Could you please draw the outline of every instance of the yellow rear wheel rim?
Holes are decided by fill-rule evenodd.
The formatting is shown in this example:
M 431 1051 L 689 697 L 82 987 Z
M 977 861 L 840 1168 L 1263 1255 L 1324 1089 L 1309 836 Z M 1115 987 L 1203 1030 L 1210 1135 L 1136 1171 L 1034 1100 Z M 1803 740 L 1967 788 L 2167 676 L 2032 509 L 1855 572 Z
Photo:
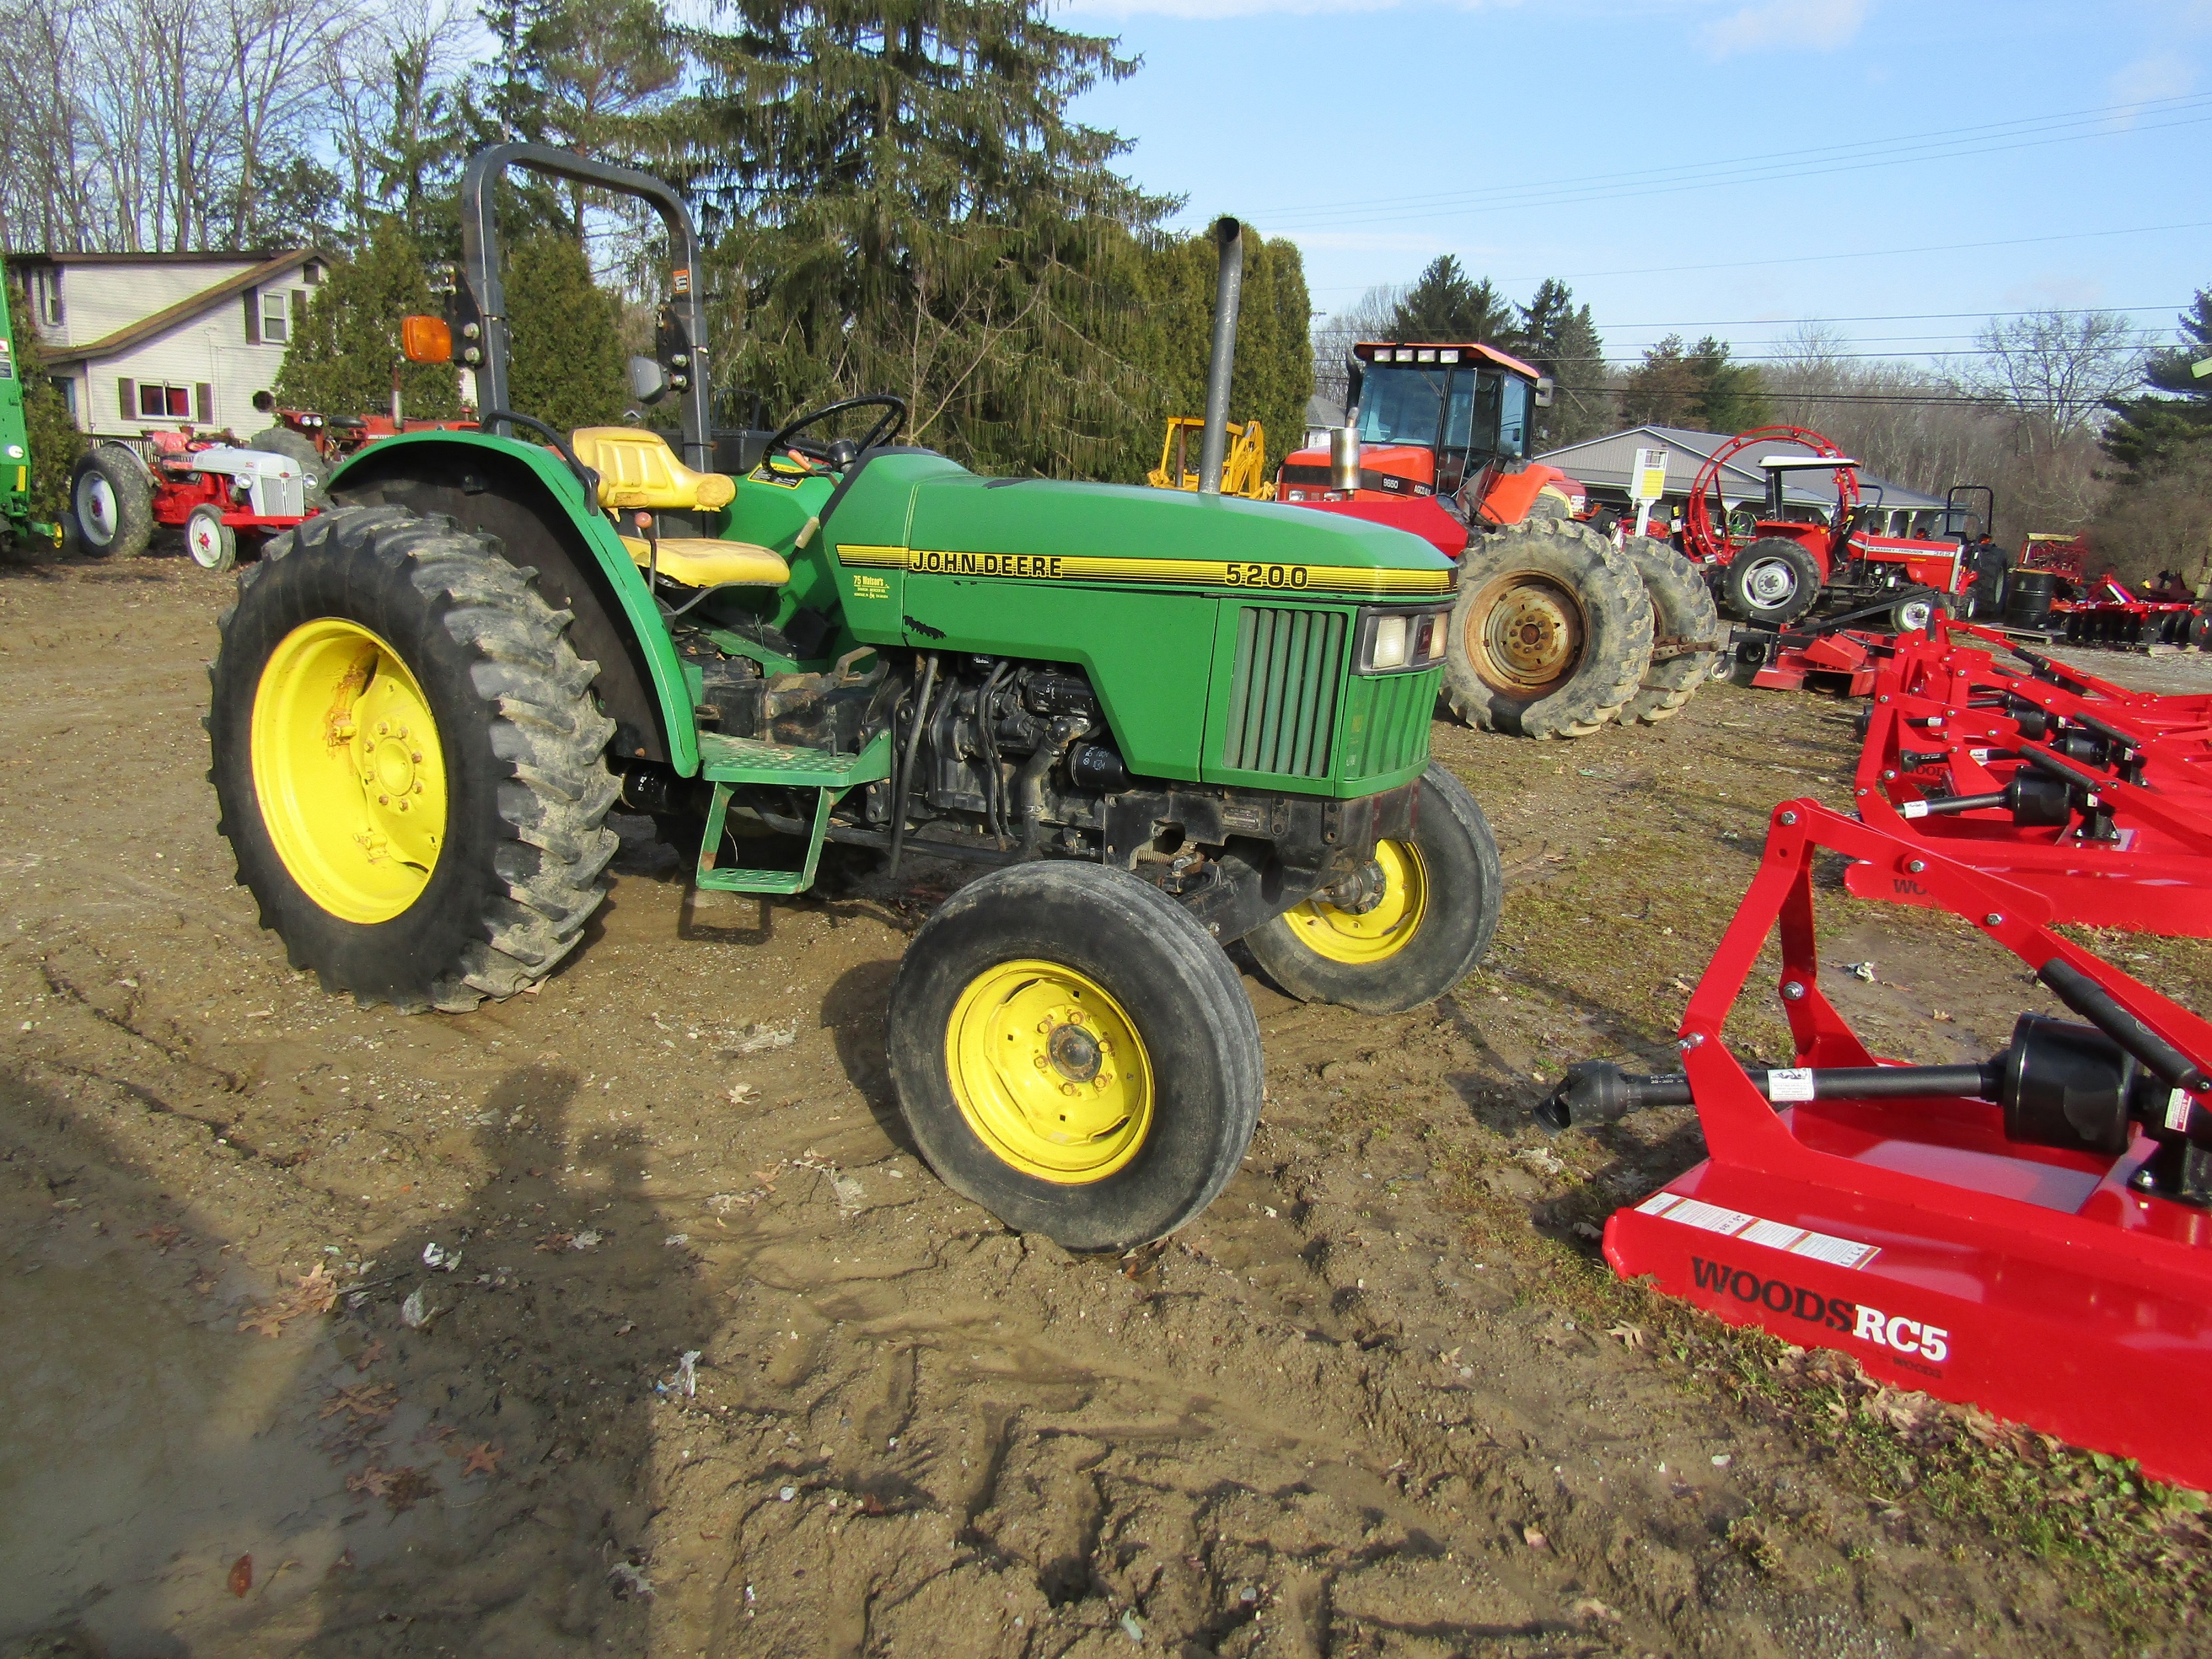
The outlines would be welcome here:
M 1152 1127 L 1156 1092 L 1153 1070 L 1136 1027 L 1119 1002 L 1093 979 L 1066 965 L 1036 959 L 1000 963 L 976 976 L 962 991 L 947 1024 L 946 1062 L 953 1097 L 966 1123 L 997 1158 L 1027 1176 L 1062 1184 L 1085 1184 L 1106 1179 L 1127 1165 L 1143 1146 Z
M 399 915 L 419 898 L 437 863 L 447 825 L 447 779 L 436 724 L 420 684 L 396 650 L 372 631 L 343 618 L 322 617 L 295 628 L 272 652 L 256 687 L 250 726 L 252 767 L 257 798 L 275 850 L 295 882 L 322 908 L 346 921 L 374 925 Z
M 1407 947 L 1419 933 L 1429 901 L 1429 884 L 1418 848 L 1410 842 L 1387 840 L 1377 842 L 1373 857 L 1383 873 L 1384 889 L 1379 902 L 1364 913 L 1341 909 L 1316 896 L 1285 913 L 1294 933 L 1310 950 L 1328 960 L 1356 966 L 1370 965 L 1391 958 Z

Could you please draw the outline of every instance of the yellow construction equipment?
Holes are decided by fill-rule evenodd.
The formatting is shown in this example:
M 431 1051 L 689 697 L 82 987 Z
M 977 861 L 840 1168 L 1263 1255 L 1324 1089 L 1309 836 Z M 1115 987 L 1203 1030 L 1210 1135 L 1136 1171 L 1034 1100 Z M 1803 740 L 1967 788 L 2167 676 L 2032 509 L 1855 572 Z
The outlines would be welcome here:
M 1264 471 L 1265 439 L 1261 422 L 1227 423 L 1229 444 L 1224 464 L 1222 493 L 1260 500 L 1273 500 L 1274 485 Z M 1160 465 L 1147 475 L 1147 483 L 1154 488 L 1198 490 L 1197 453 L 1205 423 L 1203 417 L 1174 416 L 1168 419 Z

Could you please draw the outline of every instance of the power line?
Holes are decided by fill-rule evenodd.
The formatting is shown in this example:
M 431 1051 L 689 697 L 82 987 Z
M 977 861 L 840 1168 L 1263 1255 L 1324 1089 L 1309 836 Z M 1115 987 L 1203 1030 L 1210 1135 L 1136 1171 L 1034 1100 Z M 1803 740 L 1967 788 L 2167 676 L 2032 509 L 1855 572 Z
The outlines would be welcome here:
M 1304 202 L 1262 210 L 1262 213 L 1304 211 L 1325 213 L 1453 202 L 1471 203 L 1537 190 L 1571 189 L 1626 182 L 1643 183 L 1697 172 L 1747 167 L 1777 167 L 1793 160 L 1808 161 L 1847 158 L 1852 151 L 1954 143 L 1975 136 L 1995 136 L 2027 132 L 2047 133 L 2055 126 L 2140 113 L 2177 114 L 2212 104 L 2212 94 L 2197 94 L 2039 114 L 1924 133 L 1916 137 L 1888 137 L 1778 152 L 1582 175 L 1545 181 L 1389 198 L 1370 197 L 1323 204 Z
M 1942 252 L 1960 252 L 2155 234 L 2166 234 L 2212 228 L 2212 221 L 1970 242 L 1948 241 L 1941 244 L 1855 252 L 1827 251 L 1818 254 L 1752 259 L 1737 258 L 1706 264 L 1631 269 L 1580 273 L 1551 274 L 1560 282 L 1578 282 L 1614 277 L 1687 273 L 1875 258 L 1891 258 Z M 1515 276 L 1494 279 L 1499 283 L 1516 284 L 1543 280 L 1540 276 Z
M 1970 406 L 1993 414 L 2016 414 L 2080 410 L 2098 407 L 2102 399 L 2000 399 L 1988 397 L 1933 394 L 1927 395 L 1775 392 L 1770 389 L 1765 394 L 1770 401 L 1783 404 L 1842 403 L 1918 406 Z M 1673 400 L 1699 400 L 1710 395 L 1709 388 L 1675 390 L 1636 388 L 1634 397 Z M 1554 391 L 1589 396 L 1619 396 L 1627 389 L 1621 387 L 1554 386 Z
M 2014 121 L 1954 131 L 1995 135 L 2009 127 L 2001 142 L 1968 143 L 1960 137 L 1876 140 L 1793 154 L 1821 161 L 1768 156 L 1594 176 L 1588 182 L 1528 183 L 1401 198 L 1396 204 L 1370 200 L 1328 207 L 1285 207 L 1280 210 L 1316 229 L 1402 221 L 1413 216 L 1442 218 L 1651 198 L 1738 185 L 1792 182 L 1937 160 L 1955 160 L 2134 133 L 2148 133 L 2206 124 L 2212 113 L 2190 114 L 2212 103 L 2212 98 L 2199 96 L 2157 112 L 2174 118 L 2115 130 L 2085 118 L 2056 123 Z M 2088 131 L 2052 131 L 2053 125 L 2092 128 Z M 1874 152 L 1853 156 L 1853 149 Z

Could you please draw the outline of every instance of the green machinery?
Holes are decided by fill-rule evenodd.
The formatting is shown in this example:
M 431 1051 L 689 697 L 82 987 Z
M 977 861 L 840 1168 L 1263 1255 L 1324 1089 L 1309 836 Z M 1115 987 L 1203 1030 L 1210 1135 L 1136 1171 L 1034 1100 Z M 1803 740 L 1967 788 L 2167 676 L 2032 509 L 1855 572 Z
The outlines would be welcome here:
M 1200 1211 L 1242 1161 L 1262 1098 L 1258 1026 L 1224 946 L 1237 939 L 1289 993 L 1380 1012 L 1416 1006 L 1455 984 L 1489 943 L 1501 891 L 1495 843 L 1473 797 L 1427 757 L 1455 568 L 1417 537 L 1357 520 L 1208 495 L 979 476 L 897 437 L 905 407 L 894 397 L 852 398 L 769 432 L 713 430 L 696 240 L 681 198 L 655 179 L 538 146 L 482 151 L 465 174 L 463 277 L 447 319 L 410 319 L 406 349 L 473 370 L 483 430 L 398 435 L 363 451 L 331 478 L 332 509 L 271 542 L 224 623 L 209 721 L 222 823 L 264 922 L 328 988 L 410 1007 L 463 1008 L 532 986 L 572 951 L 604 890 L 613 807 L 653 815 L 706 888 L 782 895 L 808 888 L 827 849 L 891 866 L 918 854 L 982 866 L 916 933 L 890 999 L 889 1053 L 902 1107 L 920 1148 L 946 1182 L 1009 1222 L 1081 1249 L 1126 1246 L 1163 1235 Z M 493 184 L 513 165 L 643 198 L 665 222 L 673 270 L 653 357 L 631 362 L 635 394 L 678 415 L 677 445 L 641 426 L 558 432 L 511 410 Z M 744 980 L 701 992 L 744 1009 Z
M 25 405 L 26 392 L 21 376 L 12 320 L 8 307 L 4 284 L 0 284 L 0 534 L 11 539 L 40 538 L 58 543 L 60 533 L 57 526 L 31 520 L 31 478 L 33 461 L 29 451 Z

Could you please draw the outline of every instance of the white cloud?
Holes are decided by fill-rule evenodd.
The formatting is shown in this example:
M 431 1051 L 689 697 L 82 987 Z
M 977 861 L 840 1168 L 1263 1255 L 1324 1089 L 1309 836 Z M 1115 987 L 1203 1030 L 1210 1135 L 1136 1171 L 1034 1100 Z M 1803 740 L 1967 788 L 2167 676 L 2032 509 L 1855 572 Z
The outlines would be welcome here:
M 1870 0 L 1761 0 L 1706 25 L 1699 33 L 1703 43 L 1711 54 L 1719 58 L 1777 48 L 1833 50 L 1854 40 L 1866 17 Z
M 2197 77 L 2194 66 L 2179 55 L 2170 52 L 2150 54 L 2125 66 L 2110 77 L 2107 85 L 2118 101 L 2133 102 L 2181 96 L 2194 90 Z

